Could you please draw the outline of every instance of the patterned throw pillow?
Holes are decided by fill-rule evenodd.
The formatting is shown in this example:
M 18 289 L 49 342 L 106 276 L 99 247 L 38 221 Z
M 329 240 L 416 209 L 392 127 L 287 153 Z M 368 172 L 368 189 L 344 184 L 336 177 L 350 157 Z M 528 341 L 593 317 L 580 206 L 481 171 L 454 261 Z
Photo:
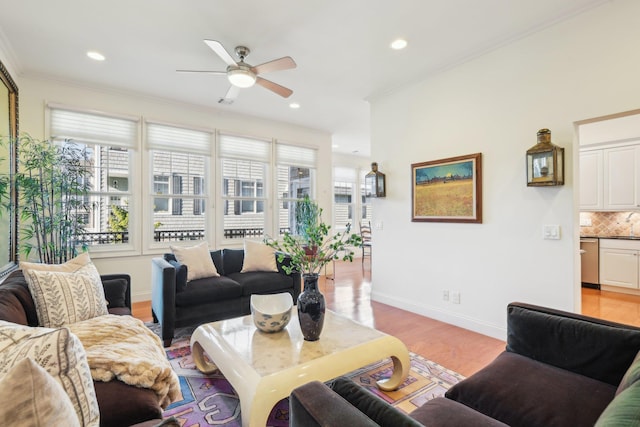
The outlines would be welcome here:
M 93 382 L 83 346 L 77 337 L 66 328 L 53 329 L 47 328 L 37 328 L 20 325 L 0 320 L 0 379 L 8 375 L 12 368 L 26 358 L 31 359 L 46 370 L 62 387 L 70 399 L 81 426 L 99 426 L 99 410 L 96 398 Z
M 244 240 L 244 255 L 243 266 L 241 272 L 261 271 L 274 272 L 278 271 L 276 262 L 275 251 L 274 249 L 267 245 L 262 243 L 248 240 Z
M 49 271 L 25 270 L 24 274 L 34 301 L 40 325 L 46 327 L 57 327 L 103 315 L 109 314 L 100 277 L 94 270 L 92 263 L 72 273 Z
M 0 401 L 6 403 L 0 406 L 0 419 L 14 427 L 66 426 L 71 427 L 81 427 L 71 401 L 59 383 L 41 367 L 30 359 L 26 358 L 18 362 L 0 382 Z
M 50 264 L 26 262 L 22 261 L 20 263 L 20 268 L 23 270 L 54 271 L 63 272 L 74 272 L 87 265 L 92 263 L 88 252 L 85 252 L 62 264 Z

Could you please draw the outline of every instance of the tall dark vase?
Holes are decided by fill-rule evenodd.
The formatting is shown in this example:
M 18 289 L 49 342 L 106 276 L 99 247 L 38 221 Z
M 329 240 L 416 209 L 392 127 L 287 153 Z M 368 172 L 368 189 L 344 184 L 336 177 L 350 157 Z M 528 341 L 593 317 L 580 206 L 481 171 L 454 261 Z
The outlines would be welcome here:
M 303 292 L 299 295 L 297 303 L 298 316 L 301 330 L 305 340 L 310 341 L 317 341 L 323 328 L 325 312 L 325 299 L 318 289 L 318 274 L 303 274 L 304 288 Z

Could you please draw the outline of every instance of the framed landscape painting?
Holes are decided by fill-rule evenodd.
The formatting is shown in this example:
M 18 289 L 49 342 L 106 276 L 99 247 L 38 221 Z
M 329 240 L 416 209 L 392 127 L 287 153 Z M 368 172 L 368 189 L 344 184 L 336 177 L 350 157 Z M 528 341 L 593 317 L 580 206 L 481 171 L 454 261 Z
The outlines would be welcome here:
M 482 180 L 481 153 L 413 164 L 412 165 L 412 222 L 455 222 L 482 223 Z

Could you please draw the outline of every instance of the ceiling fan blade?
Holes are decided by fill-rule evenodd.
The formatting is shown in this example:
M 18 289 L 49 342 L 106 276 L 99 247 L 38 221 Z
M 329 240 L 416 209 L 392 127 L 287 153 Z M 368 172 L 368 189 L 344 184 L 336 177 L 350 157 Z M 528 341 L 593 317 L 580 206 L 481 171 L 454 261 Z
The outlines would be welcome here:
M 256 83 L 277 94 L 285 98 L 287 98 L 292 95 L 293 91 L 292 90 L 273 82 L 257 76 Z
M 221 71 L 201 70 L 185 70 L 179 69 L 181 70 L 176 70 L 177 72 L 186 73 L 201 73 L 206 74 L 223 75 L 227 75 L 226 71 Z
M 295 62 L 291 57 L 287 56 L 252 67 L 252 71 L 257 74 L 269 73 L 269 72 L 285 70 L 296 68 L 297 64 Z
M 236 62 L 230 54 L 225 49 L 220 42 L 213 40 L 204 40 L 204 41 L 227 65 L 233 66 L 237 66 Z

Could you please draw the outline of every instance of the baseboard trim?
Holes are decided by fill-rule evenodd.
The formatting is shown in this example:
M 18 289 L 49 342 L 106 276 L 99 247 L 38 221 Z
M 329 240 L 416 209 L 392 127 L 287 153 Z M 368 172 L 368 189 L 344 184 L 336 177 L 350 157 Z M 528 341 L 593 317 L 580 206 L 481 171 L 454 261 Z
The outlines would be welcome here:
M 372 300 L 427 317 L 498 339 L 506 341 L 507 333 L 506 328 L 502 327 L 498 325 L 489 323 L 479 319 L 443 310 L 438 307 L 434 307 L 415 304 L 414 302 L 375 291 L 372 291 L 371 296 Z

